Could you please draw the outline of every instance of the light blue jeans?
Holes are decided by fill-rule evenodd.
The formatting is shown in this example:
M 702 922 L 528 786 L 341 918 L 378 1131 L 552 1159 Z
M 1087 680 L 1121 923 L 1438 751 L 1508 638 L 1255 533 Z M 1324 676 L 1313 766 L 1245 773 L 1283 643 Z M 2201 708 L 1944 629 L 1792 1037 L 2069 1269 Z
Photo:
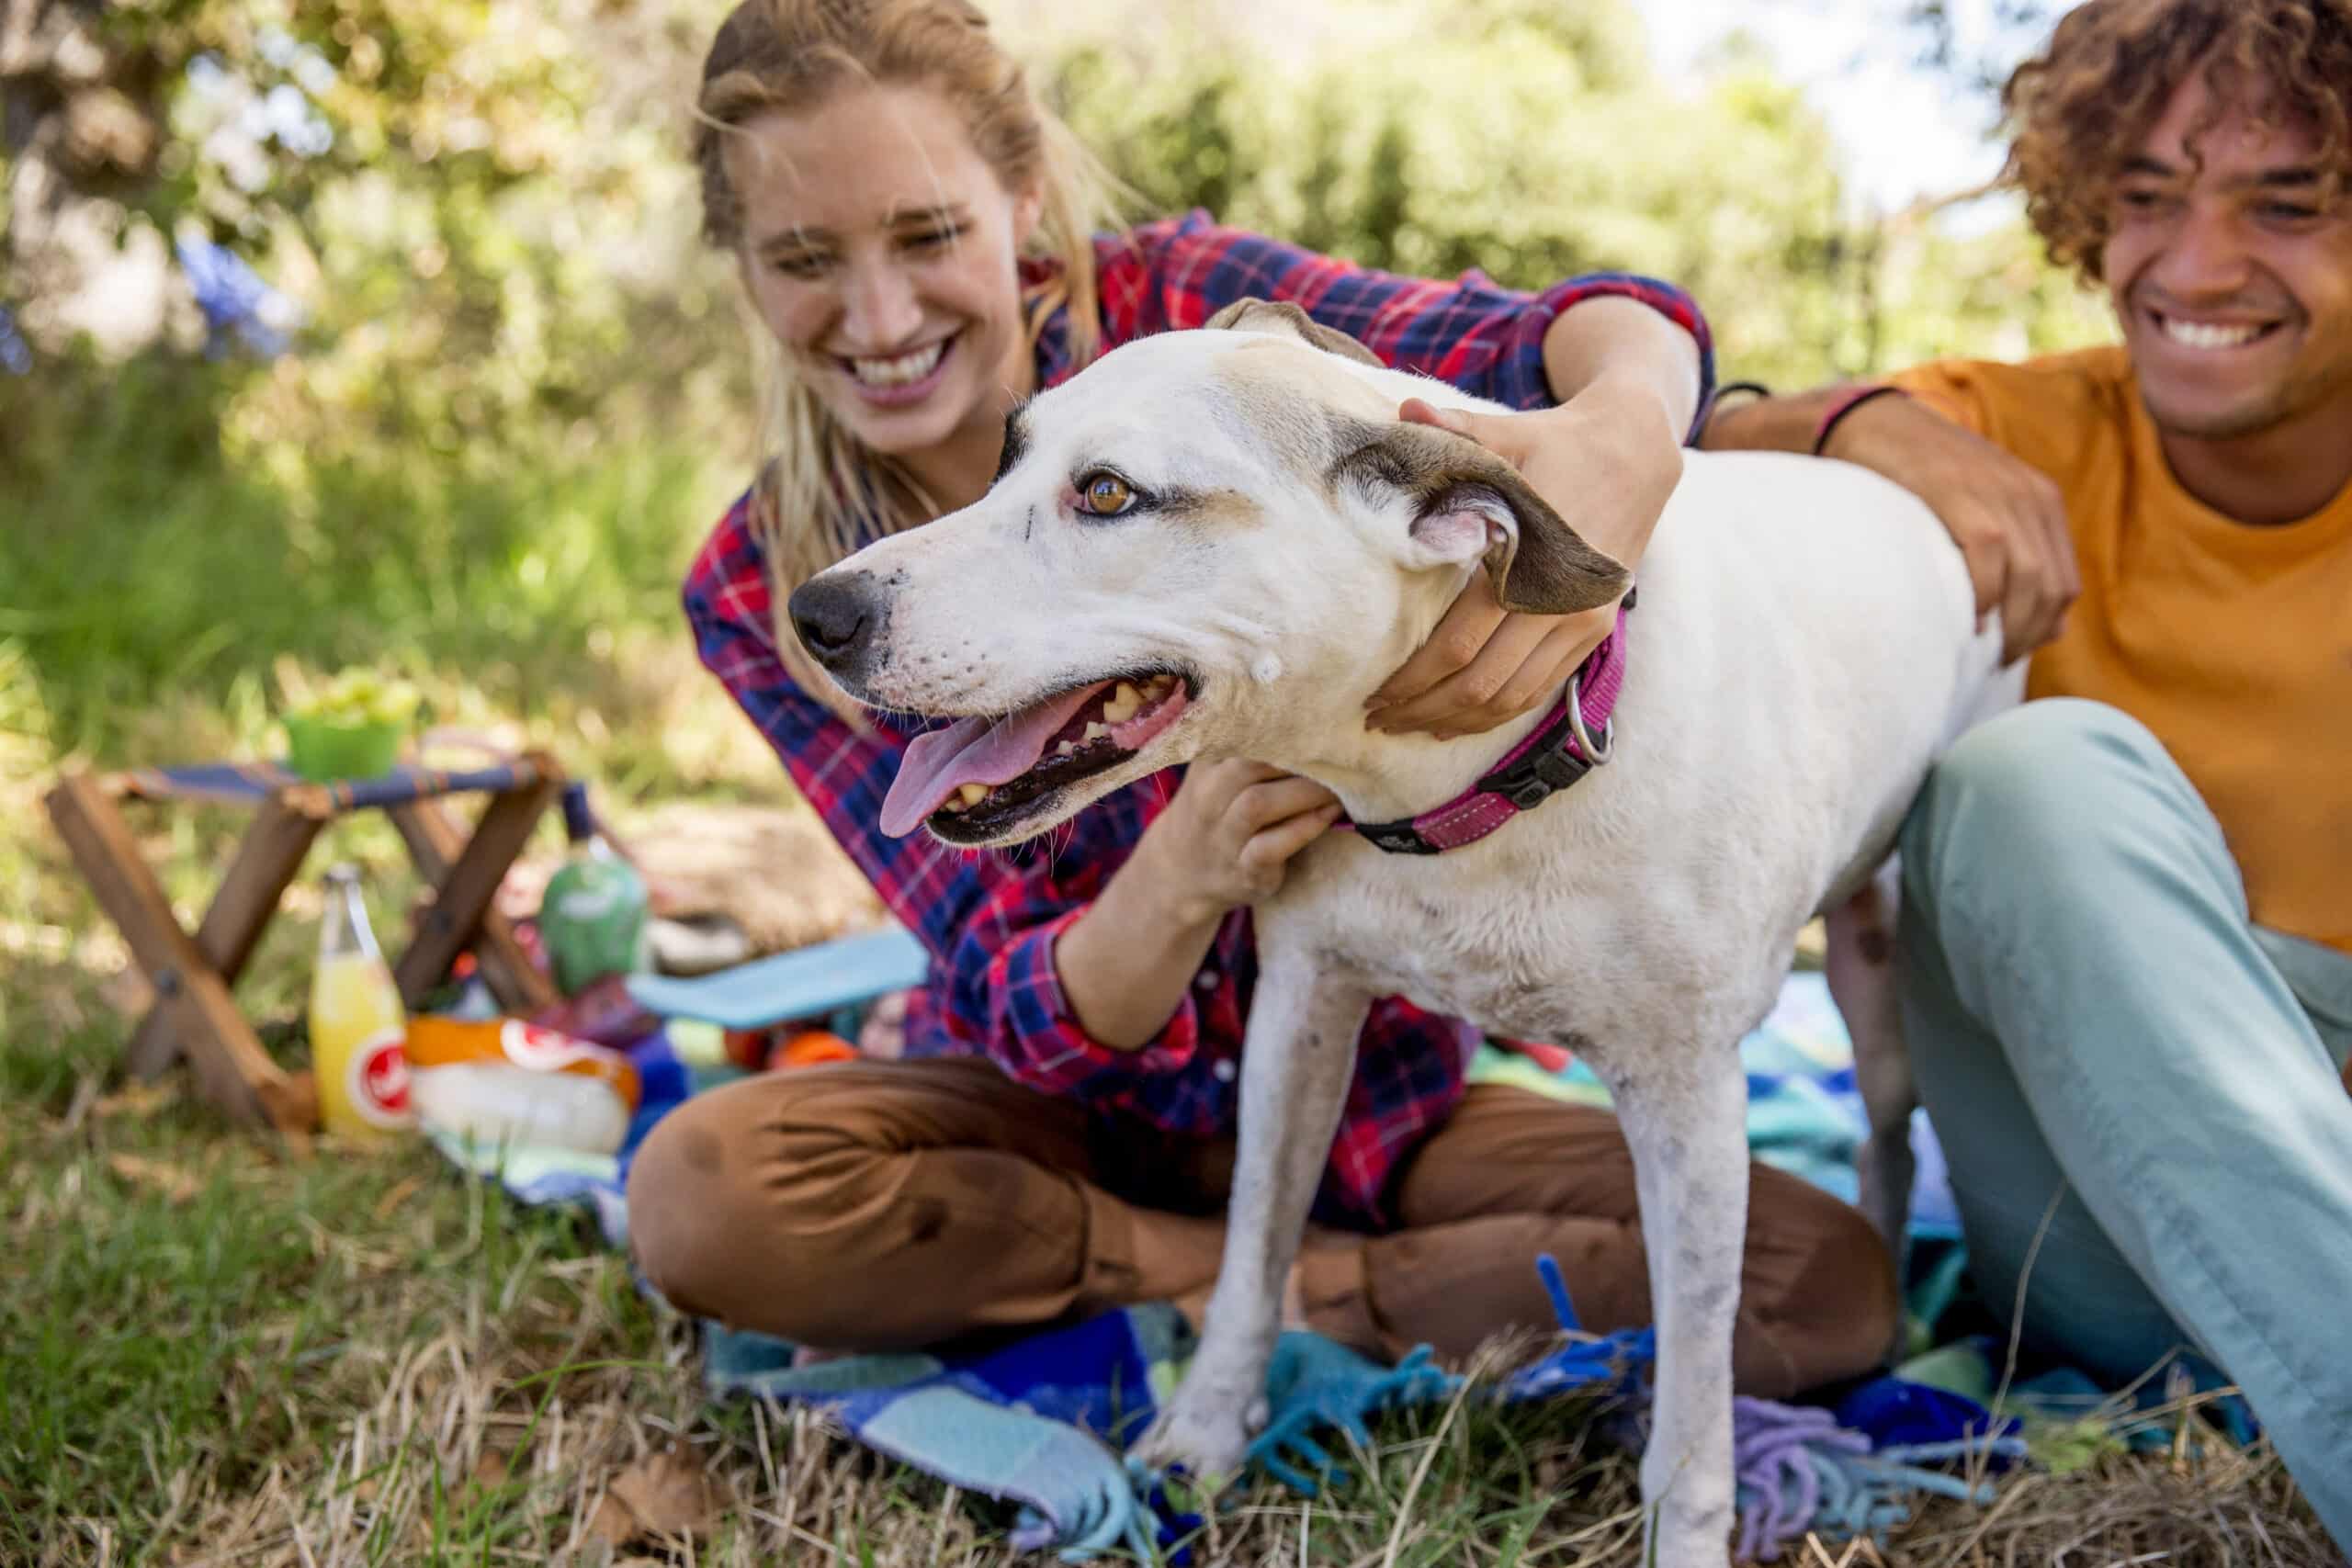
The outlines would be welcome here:
M 2007 1317 L 2023 1278 L 2026 1341 L 2118 1382 L 2139 1375 L 2177 1346 L 2199 1349 L 2237 1382 L 2338 1546 L 2352 1550 L 2352 1105 L 2338 1073 L 2352 1043 L 2352 958 L 2253 925 L 2240 874 L 2212 814 L 2158 740 L 2138 722 L 2101 704 L 2053 699 L 2027 705 L 1970 732 L 1937 768 L 1905 829 L 1900 975 L 1905 1025 L 1923 1098 L 1947 1155 L 1973 1270 L 1990 1305 Z

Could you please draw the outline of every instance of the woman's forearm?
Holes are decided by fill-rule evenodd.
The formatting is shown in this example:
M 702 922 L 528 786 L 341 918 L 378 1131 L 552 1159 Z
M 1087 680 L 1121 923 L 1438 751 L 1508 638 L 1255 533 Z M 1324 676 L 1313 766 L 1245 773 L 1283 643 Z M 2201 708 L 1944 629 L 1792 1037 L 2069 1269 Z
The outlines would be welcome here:
M 1696 416 L 1702 380 L 1698 341 L 1687 331 L 1650 306 L 1630 298 L 1610 295 L 1580 300 L 1555 317 L 1543 341 L 1546 378 L 1555 400 L 1565 403 L 1590 389 L 1608 385 L 1657 402 L 1675 443 L 1680 443 Z
M 1055 964 L 1071 1010 L 1090 1038 L 1116 1050 L 1139 1050 L 1167 1028 L 1207 955 L 1221 922 L 1221 914 L 1178 908 L 1164 893 L 1166 878 L 1154 878 L 1142 847 L 1111 880 L 1091 907 L 1063 931 L 1056 945 Z

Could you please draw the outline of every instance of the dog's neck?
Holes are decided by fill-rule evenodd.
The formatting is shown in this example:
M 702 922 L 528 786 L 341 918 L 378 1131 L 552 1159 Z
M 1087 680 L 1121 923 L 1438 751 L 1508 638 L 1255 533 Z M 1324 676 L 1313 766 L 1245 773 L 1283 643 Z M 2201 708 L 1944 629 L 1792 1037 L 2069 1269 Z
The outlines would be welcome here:
M 1320 783 L 1338 795 L 1350 818 L 1362 824 L 1409 818 L 1448 804 L 1466 793 L 1554 712 L 1566 689 L 1565 681 L 1547 691 L 1533 710 L 1486 733 L 1442 740 L 1426 734 L 1391 734 L 1366 728 L 1360 696 L 1345 696 L 1338 703 L 1288 715 L 1279 738 L 1250 752 L 1263 761 Z

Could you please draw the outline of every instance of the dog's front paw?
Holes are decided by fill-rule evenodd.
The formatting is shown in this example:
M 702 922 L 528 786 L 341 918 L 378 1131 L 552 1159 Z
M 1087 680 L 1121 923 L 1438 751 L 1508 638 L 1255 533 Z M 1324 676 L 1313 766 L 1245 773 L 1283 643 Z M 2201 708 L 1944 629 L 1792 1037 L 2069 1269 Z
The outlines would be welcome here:
M 1158 1470 L 1184 1466 L 1197 1482 L 1210 1485 L 1238 1477 L 1246 1462 L 1250 1440 L 1266 1424 L 1270 1410 L 1261 1391 L 1250 1390 L 1245 1383 L 1223 1387 L 1194 1376 L 1184 1381 L 1168 1407 L 1131 1451 L 1134 1457 Z

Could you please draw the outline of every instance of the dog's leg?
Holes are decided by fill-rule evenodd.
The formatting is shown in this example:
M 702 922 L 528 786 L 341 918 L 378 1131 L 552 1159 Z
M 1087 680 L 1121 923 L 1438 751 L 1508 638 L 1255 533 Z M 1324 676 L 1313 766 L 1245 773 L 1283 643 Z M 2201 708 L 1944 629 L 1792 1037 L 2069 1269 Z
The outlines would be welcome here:
M 1909 1124 L 1918 1099 L 1903 1035 L 1893 967 L 1894 929 L 1899 908 L 1899 866 L 1891 859 L 1871 881 L 1826 918 L 1827 947 L 1826 967 L 1830 990 L 1854 1045 L 1857 1079 L 1868 1122 L 1868 1137 L 1859 1157 L 1860 1207 L 1893 1249 L 1903 1246 L 1916 1172 Z
M 1135 1451 L 1152 1465 L 1185 1464 L 1202 1480 L 1237 1475 L 1250 1441 L 1266 1421 L 1265 1376 L 1279 1328 L 1280 1298 L 1332 1144 L 1352 1072 L 1358 1038 L 1370 999 L 1349 981 L 1318 976 L 1307 955 L 1266 942 L 1267 923 L 1261 921 L 1261 968 L 1247 1028 L 1240 1085 L 1238 1158 L 1220 1272 L 1208 1306 L 1200 1346 L 1171 1403 Z
M 1725 1568 L 1733 1517 L 1731 1342 L 1737 1304 L 1747 1199 L 1745 1082 L 1736 1051 L 1721 1043 L 1657 1052 L 1608 1077 L 1635 1166 L 1638 1201 L 1649 1266 L 1658 1351 L 1651 1428 L 1641 1469 L 1649 1551 L 1643 1561 L 1667 1568 Z

